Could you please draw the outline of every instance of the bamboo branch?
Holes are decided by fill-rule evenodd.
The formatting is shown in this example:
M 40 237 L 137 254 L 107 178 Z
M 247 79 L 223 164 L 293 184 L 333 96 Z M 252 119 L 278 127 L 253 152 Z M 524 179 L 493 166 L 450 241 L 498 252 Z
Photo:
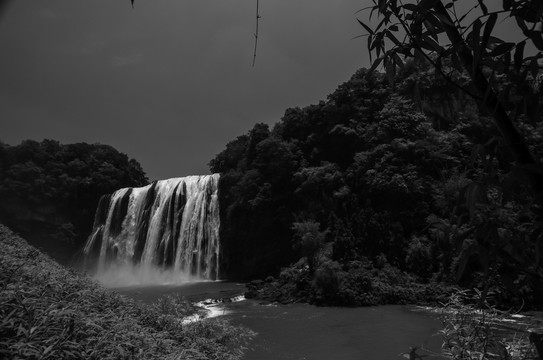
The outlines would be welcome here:
M 254 50 L 252 66 L 253 68 L 255 65 L 255 64 L 257 53 L 258 38 L 259 28 L 259 20 L 261 17 L 259 14 L 259 0 L 257 0 L 256 13 L 256 30 L 254 35 L 255 37 Z

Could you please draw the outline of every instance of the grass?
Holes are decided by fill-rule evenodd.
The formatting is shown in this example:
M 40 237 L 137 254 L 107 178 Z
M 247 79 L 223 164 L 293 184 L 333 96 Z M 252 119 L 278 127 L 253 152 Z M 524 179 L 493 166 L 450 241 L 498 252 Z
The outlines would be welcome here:
M 254 334 L 249 330 L 234 326 L 223 320 L 211 319 L 189 324 L 182 324 L 182 317 L 195 310 L 182 299 L 177 297 L 167 297 L 150 306 L 145 305 L 106 290 L 93 281 L 59 265 L 31 246 L 4 226 L 0 226 L 0 358 L 13 359 L 228 359 L 233 360 L 241 358 L 245 347 Z

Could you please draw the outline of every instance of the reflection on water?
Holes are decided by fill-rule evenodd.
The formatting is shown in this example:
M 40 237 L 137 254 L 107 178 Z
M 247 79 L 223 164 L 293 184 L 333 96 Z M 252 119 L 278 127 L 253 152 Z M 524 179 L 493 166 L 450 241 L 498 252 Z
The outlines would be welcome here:
M 342 308 L 316 307 L 303 304 L 277 305 L 251 300 L 235 302 L 227 302 L 217 305 L 216 309 L 224 309 L 224 316 L 236 324 L 243 325 L 258 333 L 246 353 L 244 360 L 377 360 L 402 359 L 401 353 L 409 351 L 410 347 L 421 346 L 439 352 L 441 340 L 438 336 L 434 336 L 440 328 L 440 324 L 434 315 L 424 312 L 416 312 L 406 306 L 387 306 L 356 308 Z M 162 295 L 178 293 L 193 301 L 199 301 L 210 298 L 230 298 L 244 292 L 244 286 L 240 284 L 222 282 L 188 283 L 182 286 L 161 286 L 122 288 L 119 292 L 150 303 Z

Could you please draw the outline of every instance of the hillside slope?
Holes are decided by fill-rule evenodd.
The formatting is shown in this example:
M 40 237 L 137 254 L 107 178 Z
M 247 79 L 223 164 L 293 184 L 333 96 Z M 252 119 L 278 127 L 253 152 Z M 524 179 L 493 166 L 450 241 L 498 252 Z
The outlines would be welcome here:
M 151 306 L 146 306 L 104 289 L 94 282 L 60 266 L 48 257 L 29 245 L 5 226 L 0 225 L 0 316 L 0 358 L 13 359 L 38 358 L 43 359 L 236 359 L 241 358 L 243 346 L 250 338 L 250 331 L 229 325 L 225 321 L 209 320 L 183 326 L 180 318 L 192 310 L 187 303 L 178 298 L 166 298 Z

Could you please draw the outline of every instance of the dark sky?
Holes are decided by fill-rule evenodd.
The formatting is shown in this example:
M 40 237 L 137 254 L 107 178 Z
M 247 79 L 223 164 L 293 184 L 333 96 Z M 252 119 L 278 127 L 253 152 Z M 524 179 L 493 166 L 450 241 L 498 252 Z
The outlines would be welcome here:
M 207 164 L 229 141 L 246 132 L 257 122 L 276 123 L 288 107 L 309 105 L 323 99 L 360 67 L 369 65 L 364 39 L 351 40 L 363 31 L 356 21 L 356 11 L 366 3 L 360 0 L 260 0 L 260 34 L 256 67 L 251 67 L 254 42 L 256 0 L 136 0 L 134 11 L 129 1 L 93 0 L 84 1 L 62 0 L 26 0 L 12 2 L 0 17 L 0 140 L 13 146 L 25 139 L 56 139 L 63 143 L 84 142 L 109 144 L 139 161 L 151 179 L 210 173 Z

